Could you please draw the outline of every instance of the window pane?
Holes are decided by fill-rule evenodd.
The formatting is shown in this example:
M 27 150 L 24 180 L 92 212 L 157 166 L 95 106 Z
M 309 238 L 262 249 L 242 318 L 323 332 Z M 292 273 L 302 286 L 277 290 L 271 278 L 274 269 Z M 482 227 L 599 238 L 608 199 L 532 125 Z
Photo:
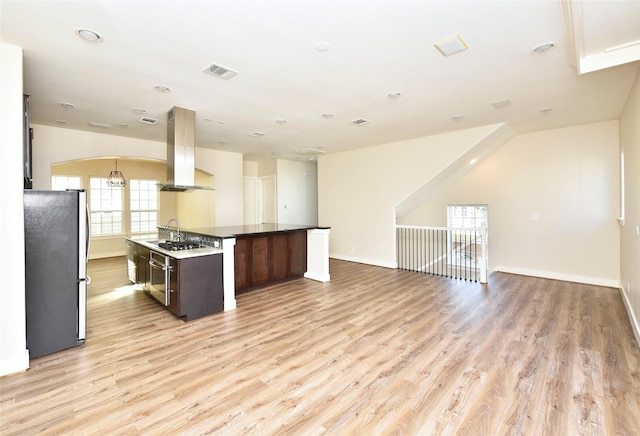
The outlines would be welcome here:
M 81 177 L 77 176 L 52 176 L 52 190 L 80 189 L 81 189 Z
M 96 178 L 94 177 L 90 179 L 89 201 L 91 212 L 91 230 L 93 235 L 101 235 L 120 234 L 123 232 L 122 221 L 122 214 L 123 204 L 122 199 L 123 188 L 117 187 L 108 187 L 106 178 Z
M 157 226 L 157 216 L 158 200 L 157 181 L 153 180 L 135 179 L 131 179 L 130 190 L 131 232 L 147 232 L 156 230 Z

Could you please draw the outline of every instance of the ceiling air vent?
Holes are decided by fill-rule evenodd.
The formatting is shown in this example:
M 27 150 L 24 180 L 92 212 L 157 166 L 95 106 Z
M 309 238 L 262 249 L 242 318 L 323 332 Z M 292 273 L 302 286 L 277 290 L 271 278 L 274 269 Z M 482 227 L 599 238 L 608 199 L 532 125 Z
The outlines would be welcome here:
M 298 154 L 313 155 L 321 154 L 326 152 L 327 151 L 323 150 L 324 146 L 319 146 L 315 148 L 311 147 L 304 148 L 295 152 Z
M 217 64 L 211 64 L 202 71 L 204 72 L 225 80 L 227 80 L 237 75 L 238 72 L 222 66 Z
M 89 126 L 96 128 L 108 129 L 110 126 L 109 124 L 105 124 L 91 121 L 91 122 L 87 123 L 89 124 Z
M 142 117 L 139 121 L 146 124 L 155 125 L 158 121 L 159 120 L 149 117 Z
M 361 118 L 359 119 L 357 119 L 350 122 L 355 125 L 361 125 L 368 124 L 371 122 L 365 119 Z

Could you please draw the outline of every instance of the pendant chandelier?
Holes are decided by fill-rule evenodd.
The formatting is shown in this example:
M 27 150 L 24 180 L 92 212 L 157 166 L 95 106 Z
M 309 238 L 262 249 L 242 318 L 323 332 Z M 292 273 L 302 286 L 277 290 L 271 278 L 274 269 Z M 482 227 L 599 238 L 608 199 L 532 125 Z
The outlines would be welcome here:
M 126 187 L 126 181 L 122 173 L 117 168 L 117 157 L 115 160 L 115 170 L 111 171 L 108 177 L 107 181 L 107 185 L 111 187 Z

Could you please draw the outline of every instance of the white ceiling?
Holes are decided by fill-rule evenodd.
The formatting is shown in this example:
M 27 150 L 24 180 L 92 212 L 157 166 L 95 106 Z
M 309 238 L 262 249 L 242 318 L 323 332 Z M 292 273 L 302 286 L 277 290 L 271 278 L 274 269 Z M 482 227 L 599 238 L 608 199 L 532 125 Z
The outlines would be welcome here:
M 638 69 L 640 44 L 614 51 L 603 53 L 608 48 L 640 40 L 640 1 L 393 1 L 359 0 L 65 1 L 0 1 L 1 41 L 24 48 L 25 90 L 32 99 L 32 123 L 160 141 L 166 140 L 166 113 L 174 105 L 196 110 L 196 146 L 266 156 L 279 152 L 281 158 L 310 160 L 319 150 L 328 153 L 505 121 L 519 133 L 619 118 Z M 470 48 L 447 58 L 433 47 L 437 41 L 459 34 Z M 228 81 L 201 72 L 214 62 L 240 73 Z M 102 42 L 90 44 L 75 34 L 79 28 L 91 29 L 104 37 Z M 146 116 L 160 120 L 156 125 L 143 124 L 132 108 L 146 108 Z M 533 47 L 552 41 L 558 46 L 543 54 L 531 54 Z M 490 103 L 508 98 L 513 105 L 495 110 Z M 171 94 L 153 91 L 156 84 L 171 88 Z M 318 42 L 329 43 L 328 51 L 315 50 Z M 360 126 L 350 123 L 361 117 L 371 122 Z M 90 121 L 111 126 L 105 129 L 88 126 Z M 397 99 L 387 98 L 390 92 L 402 93 Z M 74 108 L 63 108 L 59 102 L 73 103 Z M 257 131 L 265 136 L 250 136 Z

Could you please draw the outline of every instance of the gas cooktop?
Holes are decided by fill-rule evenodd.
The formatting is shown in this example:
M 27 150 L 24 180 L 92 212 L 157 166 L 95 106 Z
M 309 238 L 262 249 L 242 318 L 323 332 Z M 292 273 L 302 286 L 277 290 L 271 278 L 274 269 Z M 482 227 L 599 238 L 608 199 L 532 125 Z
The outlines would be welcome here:
M 165 241 L 157 244 L 160 248 L 172 251 L 178 251 L 191 249 L 200 248 L 204 246 L 199 243 L 190 241 Z

